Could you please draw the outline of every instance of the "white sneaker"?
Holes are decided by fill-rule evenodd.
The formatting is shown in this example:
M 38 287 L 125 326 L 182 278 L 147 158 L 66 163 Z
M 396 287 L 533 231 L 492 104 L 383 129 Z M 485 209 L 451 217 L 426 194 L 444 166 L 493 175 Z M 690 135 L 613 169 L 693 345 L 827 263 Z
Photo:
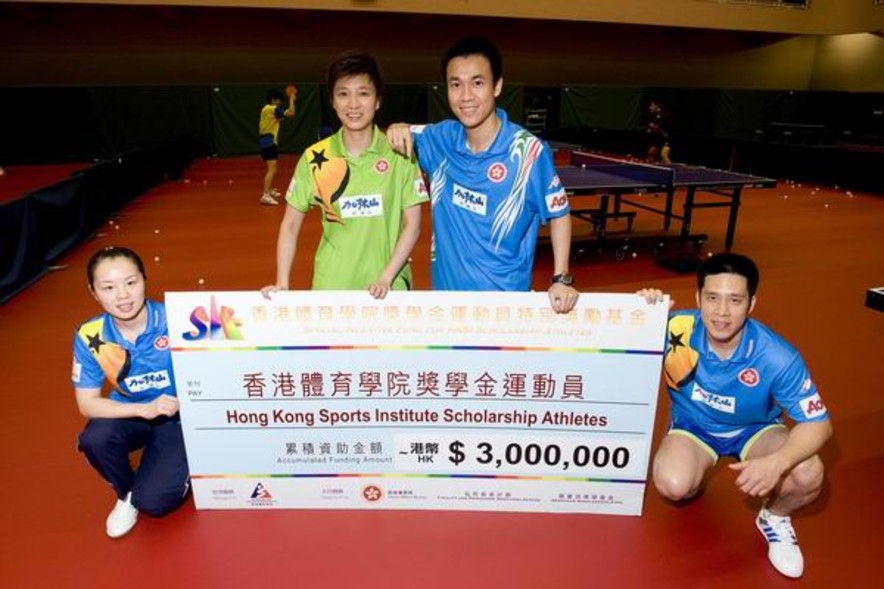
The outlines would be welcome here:
M 111 538 L 118 538 L 128 533 L 135 525 L 137 521 L 138 511 L 131 503 L 131 492 L 122 500 L 117 500 L 116 504 L 106 520 L 106 529 L 107 535 Z
M 278 201 L 270 194 L 263 194 L 260 199 L 260 203 L 264 205 L 279 205 Z
M 272 188 L 269 194 L 273 197 L 278 198 L 282 195 L 281 194 L 276 188 Z
M 802 576 L 804 568 L 804 559 L 800 549 L 794 529 L 788 516 L 784 517 L 771 514 L 766 508 L 762 508 L 756 519 L 756 526 L 765 537 L 768 543 L 768 557 L 771 563 L 778 572 L 790 578 L 798 578 Z

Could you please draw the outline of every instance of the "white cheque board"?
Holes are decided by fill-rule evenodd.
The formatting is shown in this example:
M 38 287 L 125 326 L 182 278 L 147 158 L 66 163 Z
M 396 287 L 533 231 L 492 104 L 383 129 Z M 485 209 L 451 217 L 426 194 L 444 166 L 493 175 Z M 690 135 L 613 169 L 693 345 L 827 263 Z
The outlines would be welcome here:
M 363 292 L 303 292 L 276 293 L 269 302 L 256 292 L 169 292 L 166 299 L 177 389 L 196 505 L 200 509 L 333 508 L 441 509 L 626 514 L 641 514 L 664 347 L 668 300 L 651 306 L 635 294 L 582 294 L 577 307 L 567 315 L 552 312 L 546 293 L 440 292 L 392 292 L 382 301 Z

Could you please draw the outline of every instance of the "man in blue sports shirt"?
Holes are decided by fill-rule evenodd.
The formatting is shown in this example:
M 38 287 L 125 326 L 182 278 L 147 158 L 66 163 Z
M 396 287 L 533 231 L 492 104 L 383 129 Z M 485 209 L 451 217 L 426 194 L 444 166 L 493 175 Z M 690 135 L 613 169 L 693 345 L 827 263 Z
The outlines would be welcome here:
M 779 335 L 749 316 L 755 306 L 759 272 L 753 260 L 739 254 L 723 253 L 706 259 L 697 271 L 697 303 L 700 309 L 675 312 L 669 319 L 667 352 L 664 358 L 664 377 L 671 399 L 671 425 L 656 454 L 653 467 L 653 479 L 657 490 L 672 502 L 690 499 L 701 489 L 705 472 L 715 464 L 719 456 L 732 456 L 739 461 L 729 466 L 736 474 L 736 487 L 751 497 L 764 497 L 764 504 L 756 519 L 756 525 L 769 544 L 768 557 L 775 568 L 785 576 L 796 578 L 803 574 L 804 560 L 788 515 L 818 498 L 823 480 L 823 465 L 817 453 L 833 432 L 824 404 L 799 353 Z M 795 425 L 790 429 L 783 424 L 783 411 Z M 640 291 L 648 299 L 648 291 Z
M 451 47 L 442 58 L 442 69 L 446 82 L 449 105 L 457 118 L 432 125 L 411 127 L 401 123 L 389 126 L 387 137 L 394 149 L 409 156 L 416 145 L 420 166 L 430 177 L 433 229 L 432 284 L 438 290 L 497 291 L 526 291 L 530 289 L 539 224 L 549 224 L 554 258 L 554 271 L 548 291 L 551 305 L 556 312 L 566 313 L 574 307 L 578 297 L 568 270 L 571 230 L 568 199 L 557 175 L 550 150 L 543 142 L 518 125 L 511 123 L 503 109 L 495 109 L 495 100 L 502 91 L 502 59 L 496 47 L 485 38 L 466 38 Z

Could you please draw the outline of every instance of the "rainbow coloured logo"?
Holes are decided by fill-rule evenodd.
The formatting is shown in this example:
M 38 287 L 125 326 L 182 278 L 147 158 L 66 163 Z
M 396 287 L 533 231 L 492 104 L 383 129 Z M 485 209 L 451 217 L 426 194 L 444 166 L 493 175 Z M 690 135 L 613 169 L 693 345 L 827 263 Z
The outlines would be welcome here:
M 214 295 L 210 299 L 210 309 L 208 313 L 205 306 L 198 306 L 190 313 L 190 322 L 195 329 L 183 333 L 182 337 L 188 341 L 196 341 L 204 339 L 219 340 L 243 340 L 244 336 L 238 327 L 242 325 L 242 320 L 235 317 L 235 310 L 231 307 L 219 306 Z

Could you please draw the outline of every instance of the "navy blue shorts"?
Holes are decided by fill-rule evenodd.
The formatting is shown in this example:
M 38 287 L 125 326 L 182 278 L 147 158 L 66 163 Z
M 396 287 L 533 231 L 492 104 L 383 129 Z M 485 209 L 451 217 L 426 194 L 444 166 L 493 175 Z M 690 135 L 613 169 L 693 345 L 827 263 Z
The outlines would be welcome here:
M 730 456 L 740 460 L 744 460 L 752 446 L 762 434 L 770 429 L 784 427 L 782 423 L 755 424 L 736 429 L 733 434 L 724 436 L 720 434 L 714 435 L 701 429 L 689 421 L 673 419 L 668 434 L 682 435 L 691 439 L 703 448 L 716 462 L 720 456 Z
M 261 156 L 264 161 L 271 161 L 278 160 L 278 147 L 274 143 L 274 145 L 267 147 L 261 149 Z

